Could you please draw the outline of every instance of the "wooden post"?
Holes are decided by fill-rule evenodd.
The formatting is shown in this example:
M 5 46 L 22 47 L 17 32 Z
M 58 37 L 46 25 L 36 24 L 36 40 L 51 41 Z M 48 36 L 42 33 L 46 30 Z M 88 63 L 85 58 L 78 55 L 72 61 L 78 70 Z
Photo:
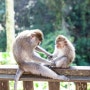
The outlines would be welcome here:
M 87 90 L 87 83 L 85 82 L 76 82 L 76 90 Z
M 49 82 L 49 90 L 60 90 L 60 83 L 58 82 Z
M 34 90 L 33 83 L 33 81 L 23 81 L 23 87 L 24 89 L 22 90 Z
M 0 79 L 0 90 L 9 90 L 9 81 L 3 80 L 5 81 L 1 81 Z

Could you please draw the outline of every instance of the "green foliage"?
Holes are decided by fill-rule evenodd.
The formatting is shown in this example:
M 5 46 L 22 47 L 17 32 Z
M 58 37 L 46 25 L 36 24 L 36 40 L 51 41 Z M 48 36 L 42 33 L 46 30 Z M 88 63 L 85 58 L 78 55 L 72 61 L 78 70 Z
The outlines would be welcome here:
M 3 27 L 4 29 L 5 24 L 5 0 L 0 0 L 0 51 L 5 51 L 6 49 L 6 34 L 5 30 L 2 31 Z
M 3 65 L 11 63 L 10 62 L 10 54 L 6 52 L 2 52 L 4 53 L 0 53 L 0 65 Z
M 14 64 L 15 66 L 16 62 L 17 61 L 15 61 L 11 52 L 0 52 L 0 65 L 6 65 L 4 64 L 8 65 L 12 64 L 13 65 Z
M 5 51 L 6 49 L 6 31 L 5 30 L 1 30 L 0 33 L 0 51 Z
M 68 37 L 73 42 L 74 40 L 74 44 L 76 47 L 76 64 L 79 65 L 88 65 L 90 64 L 89 59 L 90 61 L 90 38 L 89 40 L 90 36 L 90 0 L 55 0 L 39 0 L 37 1 L 35 0 L 31 2 L 30 0 L 15 0 L 15 18 L 16 24 L 15 29 L 16 27 L 16 32 L 19 32 L 24 29 L 33 29 L 38 28 L 42 30 L 44 32 L 45 38 L 41 46 L 51 53 L 53 52 L 54 48 L 54 41 L 57 35 L 59 34 L 63 34 Z M 3 27 L 4 29 L 5 23 L 5 0 L 0 0 L 0 25 L 4 26 Z M 0 51 L 5 51 L 6 49 L 6 36 L 5 29 L 4 31 L 0 31 Z M 69 30 L 69 35 L 67 35 L 67 31 L 63 30 L 61 30 L 62 26 L 61 28 L 62 20 L 62 16 L 65 20 L 67 30 Z M 42 56 L 46 57 L 43 55 L 42 55 Z M 63 25 L 64 27 L 64 24 Z
M 70 14 L 69 12 L 66 18 L 65 16 L 65 18 L 67 22 L 70 26 L 69 27 L 70 31 L 72 34 L 73 36 L 74 34 L 75 38 L 81 37 L 85 36 L 83 37 L 88 37 L 86 36 L 90 35 L 89 29 L 90 27 L 90 9 L 89 11 L 90 5 L 89 0 L 74 0 L 70 3 L 72 4 L 68 3 L 70 4 L 72 9 L 71 8 Z M 67 3 L 68 7 L 69 7 L 69 6 Z
M 68 27 L 70 31 L 71 35 L 73 35 L 75 37 L 74 41 L 76 48 L 76 64 L 79 65 L 86 65 L 84 66 L 90 65 L 90 61 L 89 63 L 90 57 L 90 51 L 89 53 L 90 49 L 90 29 L 89 31 L 90 27 L 90 12 L 89 7 L 90 9 L 90 4 L 89 0 L 73 0 L 70 4 L 70 0 L 67 0 L 66 3 L 67 6 L 72 8 L 71 9 L 71 10 L 68 14 L 66 18 L 65 16 L 66 21 L 69 25 L 69 27 Z
M 34 81 L 34 84 L 35 90 L 47 90 L 48 89 L 47 85 L 48 87 L 48 82 L 40 82 Z
M 40 28 L 43 32 L 47 33 L 51 31 L 53 31 L 53 27 L 52 22 L 55 18 L 55 17 L 52 11 L 49 11 L 49 8 L 44 4 L 38 1 L 34 4 L 36 5 L 34 6 L 30 9 L 30 13 L 31 17 L 35 18 L 30 20 L 32 21 L 30 21 L 32 24 L 34 28 Z M 41 19 L 41 17 L 42 17 L 42 18 Z
M 21 2 L 22 3 L 15 3 L 17 4 L 15 4 L 16 18 L 16 22 L 19 27 L 18 30 L 20 28 L 27 29 L 25 28 L 29 29 L 33 29 L 37 28 L 41 29 L 44 33 L 49 33 L 49 32 L 54 30 L 54 27 L 52 22 L 54 21 L 56 17 L 55 16 L 53 12 L 49 10 L 49 8 L 44 4 L 38 0 L 37 2 L 33 2 L 34 5 L 29 5 L 30 2 L 28 1 L 27 0 L 28 4 L 25 4 L 23 7 L 22 4 L 23 2 L 19 1 L 16 2 Z M 21 7 L 21 10 L 18 9 L 19 5 L 20 4 L 21 5 L 22 9 Z M 23 8 L 26 7 L 28 8 Z
M 22 81 L 18 81 L 18 87 L 17 85 L 18 90 L 23 90 L 23 82 Z M 14 81 L 9 81 L 10 86 L 10 90 L 14 90 Z
M 0 0 L 0 25 L 1 23 L 4 24 L 5 22 L 5 0 Z
M 90 38 L 81 37 L 83 38 L 79 38 L 76 43 L 76 52 L 77 56 L 76 57 L 76 61 L 77 65 L 81 65 L 85 66 L 90 65 Z

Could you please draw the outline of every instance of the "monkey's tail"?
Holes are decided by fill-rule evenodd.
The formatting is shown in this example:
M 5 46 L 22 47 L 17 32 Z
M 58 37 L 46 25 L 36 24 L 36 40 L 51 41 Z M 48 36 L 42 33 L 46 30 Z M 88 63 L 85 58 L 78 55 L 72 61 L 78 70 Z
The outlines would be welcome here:
M 17 90 L 17 87 L 18 81 L 20 77 L 23 73 L 24 71 L 19 68 L 16 73 L 14 80 L 15 80 L 14 86 L 14 90 Z

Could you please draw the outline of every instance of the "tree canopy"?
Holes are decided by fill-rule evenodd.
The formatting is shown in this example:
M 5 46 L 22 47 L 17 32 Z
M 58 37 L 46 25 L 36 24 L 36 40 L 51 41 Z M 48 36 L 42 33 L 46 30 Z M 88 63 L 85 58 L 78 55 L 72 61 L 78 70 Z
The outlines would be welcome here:
M 28 29 L 34 29 L 38 28 L 42 30 L 44 34 L 45 38 L 42 44 L 43 47 L 47 50 L 52 53 L 54 48 L 54 43 L 55 37 L 59 34 L 63 34 L 69 38 L 72 42 L 74 45 L 76 49 L 76 58 L 75 63 L 78 65 L 90 65 L 90 61 L 89 63 L 90 57 L 90 0 L 14 0 L 15 19 L 15 31 L 16 35 L 23 30 Z M 0 0 L 0 25 L 3 29 L 3 32 L 0 28 L 0 38 L 2 38 L 2 40 L 0 40 L 0 51 L 5 51 L 6 49 L 6 37 L 5 18 L 5 12 L 6 8 L 5 4 L 5 0 Z

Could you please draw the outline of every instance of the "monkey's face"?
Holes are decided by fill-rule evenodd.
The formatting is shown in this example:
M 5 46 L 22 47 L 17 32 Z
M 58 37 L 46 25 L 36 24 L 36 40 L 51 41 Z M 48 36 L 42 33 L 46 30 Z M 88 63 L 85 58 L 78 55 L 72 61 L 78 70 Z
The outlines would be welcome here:
M 35 45 L 35 47 L 41 43 L 43 39 L 43 35 L 42 31 L 38 30 L 33 30 L 33 33 L 31 35 L 31 41 L 33 45 L 34 47 Z
M 56 43 L 56 47 L 59 48 L 64 48 L 65 45 L 66 47 L 66 42 L 65 38 L 61 35 L 60 35 L 56 38 L 56 42 L 54 43 Z
M 31 45 L 34 47 L 38 46 L 41 42 L 39 38 L 38 39 L 35 35 L 31 35 L 30 40 Z

